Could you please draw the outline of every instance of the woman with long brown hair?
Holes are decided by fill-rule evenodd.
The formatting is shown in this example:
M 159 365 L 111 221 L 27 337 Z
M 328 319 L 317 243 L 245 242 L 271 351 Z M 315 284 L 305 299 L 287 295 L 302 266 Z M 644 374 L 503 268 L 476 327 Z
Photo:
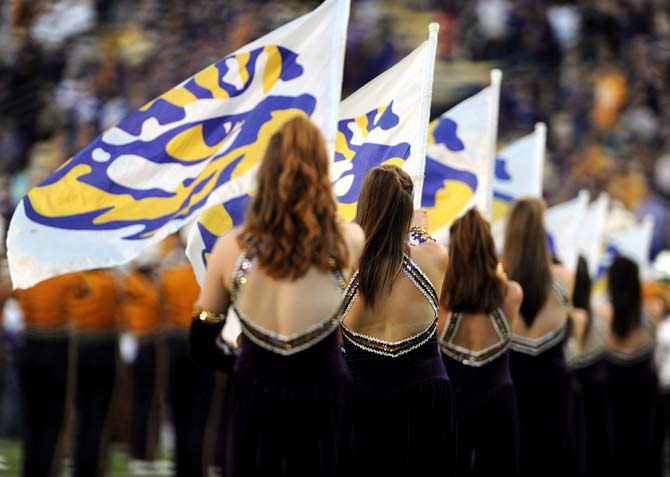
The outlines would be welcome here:
M 579 256 L 573 292 L 572 307 L 569 313 L 571 335 L 566 348 L 566 360 L 575 377 L 577 385 L 575 394 L 576 434 L 579 444 L 579 456 L 583 461 L 587 475 L 609 474 L 612 457 L 610 398 L 607 389 L 607 372 L 605 360 L 605 346 L 608 333 L 601 318 L 594 313 L 591 306 L 591 293 L 592 283 L 585 257 Z
M 446 249 L 431 240 L 410 248 L 408 243 L 413 214 L 412 181 L 406 173 L 396 166 L 385 165 L 370 170 L 364 180 L 359 198 L 356 220 L 365 233 L 366 239 L 360 262 L 347 291 L 341 327 L 345 356 L 354 380 L 355 469 L 358 475 L 413 476 L 418 475 L 451 475 L 454 438 L 452 426 L 453 412 L 451 387 L 439 353 L 436 334 L 438 303 L 441 282 L 447 263 Z
M 563 347 L 566 336 L 567 319 L 574 279 L 572 273 L 560 264 L 552 264 L 543 218 L 545 208 L 543 200 L 530 198 L 514 202 L 507 221 L 503 257 L 504 268 L 509 277 L 521 285 L 523 293 L 519 319 L 512 324 L 510 365 L 517 394 L 520 439 L 519 458 L 521 476 L 558 476 L 577 475 L 573 433 L 572 402 L 572 379 L 566 364 Z
M 442 287 L 440 314 L 441 329 L 440 344 L 446 369 L 453 384 L 455 393 L 458 443 L 458 476 L 480 476 L 503 475 L 513 477 L 518 475 L 518 423 L 516 396 L 509 365 L 509 348 L 511 340 L 511 326 L 517 319 L 523 293 L 518 283 L 509 280 L 500 268 L 490 227 L 476 209 L 472 209 L 452 224 L 450 231 L 449 262 Z
M 305 475 L 334 476 L 347 475 L 345 465 L 351 442 L 351 379 L 340 351 L 337 331 L 346 280 L 359 256 L 364 241 L 360 226 L 339 222 L 328 172 L 329 163 L 324 141 L 317 127 L 303 116 L 288 121 L 272 136 L 259 170 L 257 192 L 247 212 L 245 225 L 226 234 L 219 239 L 209 260 L 207 273 L 191 326 L 191 355 L 196 360 L 231 372 L 223 418 L 226 431 L 225 476 L 258 475 L 286 476 Z M 243 334 L 240 350 L 236 359 L 226 359 L 215 343 L 230 305 L 240 318 Z
M 655 340 L 653 327 L 642 311 L 642 295 L 638 265 L 627 257 L 619 256 L 613 262 L 608 273 L 608 294 L 611 306 L 604 310 L 605 319 L 611 322 L 611 332 L 606 345 L 606 358 L 608 377 L 608 392 L 611 402 L 613 456 L 610 476 L 658 476 L 662 475 L 661 462 L 659 395 L 658 382 L 654 359 Z

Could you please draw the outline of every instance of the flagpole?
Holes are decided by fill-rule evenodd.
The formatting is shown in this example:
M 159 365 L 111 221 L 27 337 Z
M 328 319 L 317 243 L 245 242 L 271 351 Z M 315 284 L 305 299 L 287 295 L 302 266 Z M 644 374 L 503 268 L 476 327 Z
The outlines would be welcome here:
M 486 202 L 486 210 L 483 212 L 486 219 L 492 221 L 493 197 L 493 183 L 495 175 L 495 165 L 497 141 L 497 136 L 499 109 L 500 87 L 502 79 L 502 72 L 498 69 L 493 69 L 490 74 L 492 97 L 492 102 L 489 119 L 490 144 L 489 145 L 488 180 L 489 178 Z
M 546 142 L 547 129 L 546 124 L 542 122 L 535 123 L 535 132 L 538 136 L 538 140 L 536 141 L 537 147 L 537 155 L 540 159 L 540 165 L 539 172 L 540 176 L 538 182 L 539 186 L 538 197 L 542 197 L 543 189 L 543 176 L 545 156 Z
M 324 124 L 324 131 L 326 145 L 330 160 L 329 165 L 331 170 L 335 157 L 335 152 L 338 122 L 339 118 L 339 105 L 341 101 L 341 93 L 342 87 L 344 58 L 346 47 L 346 37 L 350 8 L 350 0 L 338 0 L 339 5 L 337 17 L 335 20 L 338 30 L 334 32 L 335 38 L 340 37 L 342 42 L 331 42 L 331 56 L 337 56 L 339 61 L 332 61 L 330 71 L 330 79 L 334 80 L 334 84 L 329 90 L 331 94 L 329 100 L 328 116 Z
M 435 60 L 439 28 L 439 24 L 435 22 L 429 23 L 429 30 L 428 49 L 424 71 L 423 90 L 423 94 L 421 102 L 421 122 L 419 130 L 419 136 L 420 140 L 417 152 L 417 163 L 416 172 L 413 178 L 414 186 L 414 208 L 417 209 L 421 208 L 422 194 L 425 175 L 426 151 L 427 146 L 428 130 L 430 119 L 430 110 L 432 98 L 432 94 Z

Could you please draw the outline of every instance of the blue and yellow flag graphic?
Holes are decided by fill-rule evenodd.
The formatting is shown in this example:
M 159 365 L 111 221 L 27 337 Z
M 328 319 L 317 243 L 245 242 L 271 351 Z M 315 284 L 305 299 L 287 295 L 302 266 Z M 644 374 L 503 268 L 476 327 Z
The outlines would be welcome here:
M 492 222 L 496 222 L 506 216 L 513 201 L 521 197 L 542 197 L 542 189 L 544 158 L 544 152 L 546 140 L 546 126 L 542 123 L 537 123 L 534 132 L 515 141 L 497 153 L 493 183 L 493 205 Z
M 394 164 L 404 168 L 412 176 L 416 175 L 417 160 L 416 151 L 422 139 L 419 131 L 421 95 L 425 93 L 422 73 L 426 63 L 426 55 L 430 53 L 426 42 L 405 58 L 342 102 L 339 108 L 339 117 L 331 175 L 338 205 L 338 211 L 345 220 L 350 221 L 354 219 L 362 182 L 368 170 L 382 164 Z M 187 254 L 200 281 L 204 278 L 208 258 L 218 237 L 243 221 L 244 210 L 249 200 L 234 203 L 228 202 L 209 210 L 201 216 L 190 234 Z
M 471 207 L 477 207 L 483 212 L 487 210 L 491 201 L 492 189 L 491 179 L 493 167 L 491 153 L 497 134 L 497 127 L 493 127 L 494 122 L 488 120 L 497 110 L 498 90 L 491 85 L 475 95 L 463 101 L 433 121 L 429 128 L 424 187 L 421 206 L 427 210 L 430 231 L 439 242 L 447 243 L 449 225 Z
M 26 287 L 51 276 L 70 271 L 118 265 L 131 259 L 143 250 L 181 227 L 212 203 L 228 204 L 231 223 L 241 218 L 235 209 L 246 200 L 254 182 L 254 171 L 270 137 L 287 120 L 297 115 L 307 115 L 324 128 L 326 137 L 335 137 L 337 98 L 334 91 L 339 93 L 349 0 L 328 0 L 312 12 L 259 39 L 204 69 L 133 113 L 99 137 L 38 186 L 30 190 L 15 213 L 9 235 L 9 256 L 13 282 L 16 287 Z M 323 55 L 323 45 L 303 40 L 325 34 L 329 40 L 329 54 Z M 59 250 L 54 250 L 53 243 L 63 244 Z

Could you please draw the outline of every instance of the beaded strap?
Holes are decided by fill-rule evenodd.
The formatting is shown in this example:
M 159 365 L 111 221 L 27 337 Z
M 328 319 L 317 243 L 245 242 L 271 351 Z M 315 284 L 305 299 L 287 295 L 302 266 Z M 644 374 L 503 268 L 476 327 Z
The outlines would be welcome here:
M 212 324 L 218 324 L 225 323 L 226 318 L 226 314 L 222 313 L 218 314 L 204 310 L 198 305 L 194 303 L 192 313 L 192 318 L 196 318 L 205 323 Z
M 447 324 L 440 340 L 440 348 L 447 356 L 468 366 L 476 367 L 480 367 L 494 360 L 503 354 L 510 347 L 511 337 L 511 331 L 503 313 L 501 309 L 497 309 L 489 316 L 496 331 L 500 339 L 498 342 L 482 350 L 476 352 L 454 344 L 453 339 L 460 325 L 462 313 L 450 313 L 447 320 Z
M 567 331 L 567 324 L 546 334 L 539 338 L 535 339 L 525 337 L 518 335 L 512 335 L 511 341 L 511 345 L 512 350 L 533 356 L 538 356 L 560 342 L 565 338 Z
M 411 259 L 408 255 L 404 255 L 403 259 L 402 270 L 408 278 L 427 299 L 434 311 L 434 319 L 428 326 L 418 333 L 402 340 L 391 342 L 379 339 L 348 329 L 342 321 L 341 327 L 343 337 L 361 349 L 377 354 L 389 357 L 396 357 L 407 353 L 419 347 L 428 341 L 433 335 L 437 328 L 438 305 L 439 301 L 435 289 L 430 280 Z M 358 270 L 353 276 L 345 293 L 345 297 L 342 307 L 341 318 L 343 320 L 358 296 L 360 280 Z
M 437 316 L 439 304 L 439 299 L 434 286 L 428 277 L 408 255 L 404 255 L 402 269 L 405 274 L 426 298 L 433 308 L 436 315 Z
M 569 294 L 566 288 L 562 282 L 557 278 L 552 279 L 552 290 L 556 297 L 561 303 L 564 306 L 568 306 L 570 301 Z
M 239 258 L 234 270 L 231 291 L 232 305 L 239 319 L 244 336 L 257 345 L 265 349 L 284 356 L 291 355 L 315 345 L 329 335 L 339 324 L 340 305 L 325 319 L 298 333 L 290 335 L 283 335 L 263 327 L 248 319 L 236 304 L 242 290 L 247 282 L 247 277 L 256 262 L 256 258 L 248 256 L 244 251 Z M 336 266 L 334 260 L 330 258 L 331 274 L 338 288 L 343 292 L 346 287 L 346 283 L 340 270 Z

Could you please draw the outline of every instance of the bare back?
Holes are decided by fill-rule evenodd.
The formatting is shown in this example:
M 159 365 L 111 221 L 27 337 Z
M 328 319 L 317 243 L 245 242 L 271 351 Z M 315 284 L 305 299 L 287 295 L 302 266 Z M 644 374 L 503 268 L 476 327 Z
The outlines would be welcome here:
M 531 339 L 537 339 L 542 337 L 561 328 L 565 325 L 567 319 L 569 302 L 571 301 L 574 279 L 573 274 L 566 268 L 560 265 L 552 265 L 552 279 L 554 283 L 548 293 L 546 302 L 533 321 L 532 326 L 528 327 L 522 319 L 516 320 L 516 322 L 512 327 L 512 332 L 516 335 Z M 555 287 L 563 288 L 559 291 Z
M 434 307 L 422 292 L 402 270 L 393 282 L 390 293 L 381 295 L 374 309 L 369 308 L 363 297 L 358 297 L 353 303 L 346 316 L 345 325 L 350 330 L 377 339 L 389 342 L 398 341 L 421 332 L 427 328 L 435 319 Z M 448 256 L 445 248 L 435 242 L 427 242 L 411 248 L 409 256 L 412 260 L 431 282 L 438 296 L 441 290 L 442 278 L 446 269 Z
M 458 328 L 455 332 L 451 342 L 455 345 L 474 352 L 479 352 L 497 344 L 501 340 L 500 332 L 494 325 L 491 315 L 484 313 L 463 313 Z M 503 303 L 500 308 L 511 328 L 518 319 L 518 314 L 523 296 L 522 290 L 519 284 L 509 280 L 506 284 L 506 291 Z M 440 309 L 440 322 L 441 328 L 446 323 L 449 312 L 442 307 Z
M 250 269 L 240 281 L 243 285 L 237 294 L 235 306 L 245 319 L 262 328 L 276 334 L 286 336 L 298 333 L 334 315 L 338 310 L 342 301 L 342 289 L 337 286 L 336 274 L 322 271 L 313 266 L 309 268 L 306 274 L 295 280 L 276 280 L 269 276 L 258 266 L 254 266 L 252 257 L 248 257 L 251 261 Z M 208 273 L 212 278 L 206 281 L 198 301 L 201 308 L 216 312 L 222 312 L 230 306 L 233 276 L 239 266 L 238 260 L 244 254 L 236 241 L 240 230 L 233 230 L 218 241 L 209 263 Z M 353 264 L 357 262 L 363 247 L 364 237 L 361 228 L 352 224 L 340 224 L 349 254 L 349 262 L 347 268 L 341 271 L 345 284 L 352 271 Z

